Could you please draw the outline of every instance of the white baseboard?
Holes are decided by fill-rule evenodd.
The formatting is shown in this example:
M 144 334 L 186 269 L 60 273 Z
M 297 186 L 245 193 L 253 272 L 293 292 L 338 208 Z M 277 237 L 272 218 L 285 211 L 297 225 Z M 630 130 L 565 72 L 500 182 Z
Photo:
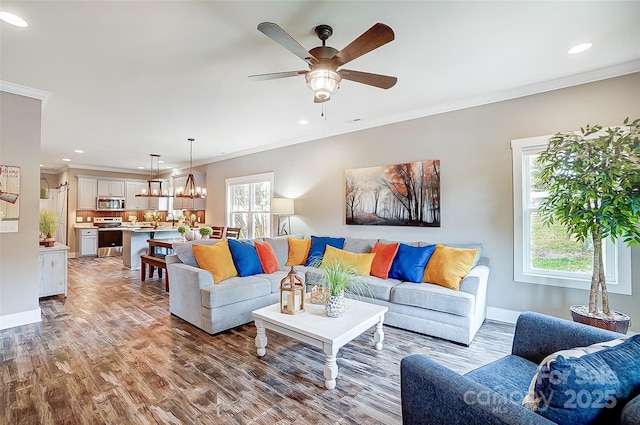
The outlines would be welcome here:
M 487 307 L 487 319 L 513 324 L 515 324 L 519 316 L 522 312 L 518 311 L 499 308 L 493 307 Z
M 6 329 L 14 327 L 42 321 L 41 314 L 41 309 L 38 307 L 37 309 L 16 313 L 0 316 L 0 330 Z

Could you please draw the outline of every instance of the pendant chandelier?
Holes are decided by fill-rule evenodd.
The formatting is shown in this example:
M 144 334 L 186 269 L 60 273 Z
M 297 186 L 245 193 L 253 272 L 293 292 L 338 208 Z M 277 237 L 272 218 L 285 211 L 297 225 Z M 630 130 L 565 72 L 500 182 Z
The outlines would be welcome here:
M 192 138 L 187 139 L 190 143 L 190 161 L 189 172 L 184 188 L 176 188 L 176 192 L 174 196 L 179 198 L 200 199 L 206 197 L 206 188 L 201 187 L 196 184 L 195 178 L 192 172 L 192 148 L 194 139 Z
M 159 161 L 160 155 L 156 154 L 150 154 L 151 160 L 150 173 L 150 177 L 147 181 L 147 188 L 143 189 L 141 193 L 134 196 L 138 197 L 159 198 L 169 197 L 168 190 L 162 188 L 162 182 L 159 177 Z M 157 171 L 154 176 L 154 161 L 157 165 Z

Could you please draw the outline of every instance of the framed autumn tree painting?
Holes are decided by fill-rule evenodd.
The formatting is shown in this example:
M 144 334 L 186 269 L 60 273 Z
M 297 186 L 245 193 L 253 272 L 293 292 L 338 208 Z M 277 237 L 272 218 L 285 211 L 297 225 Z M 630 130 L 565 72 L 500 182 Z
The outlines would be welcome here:
M 345 174 L 346 186 L 345 196 L 346 216 L 346 224 L 355 225 L 417 226 L 424 227 L 440 227 L 440 160 L 435 160 L 407 163 L 346 170 Z

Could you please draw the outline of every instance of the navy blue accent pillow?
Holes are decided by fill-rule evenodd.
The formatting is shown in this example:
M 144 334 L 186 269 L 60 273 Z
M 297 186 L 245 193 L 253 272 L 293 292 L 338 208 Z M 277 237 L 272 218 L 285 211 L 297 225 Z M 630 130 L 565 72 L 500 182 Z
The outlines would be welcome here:
M 345 240 L 345 238 L 321 237 L 311 235 L 311 243 L 308 255 L 305 266 L 309 266 L 322 260 L 326 246 L 329 245 L 339 249 L 343 249 Z
M 620 412 L 624 405 L 640 392 L 640 334 L 638 334 L 615 346 L 577 358 L 566 358 L 560 354 L 550 365 L 549 371 L 536 382 L 536 391 L 541 395 L 542 399 L 536 410 L 537 413 L 556 423 L 577 425 L 618 423 Z
M 419 247 L 411 246 L 406 244 L 400 243 L 395 257 L 392 264 L 388 277 L 401 280 L 418 283 L 422 283 L 425 268 L 431 256 L 435 250 L 436 246 L 435 244 Z
M 229 237 L 228 243 L 233 261 L 238 273 L 238 276 L 243 277 L 262 273 L 262 267 L 256 249 L 250 241 L 240 241 Z

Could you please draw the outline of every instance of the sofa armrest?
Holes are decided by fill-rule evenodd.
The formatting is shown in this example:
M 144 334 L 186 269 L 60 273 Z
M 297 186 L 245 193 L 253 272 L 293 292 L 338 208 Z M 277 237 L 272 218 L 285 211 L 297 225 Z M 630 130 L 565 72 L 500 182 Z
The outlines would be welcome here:
M 554 424 L 551 421 L 513 402 L 492 390 L 441 365 L 420 354 L 415 354 L 403 358 L 401 362 L 401 396 L 403 425 L 434 425 L 445 424 L 449 425 L 486 424 L 504 425 L 531 424 Z
M 485 257 L 481 257 L 478 262 L 461 281 L 459 290 L 473 295 L 477 296 L 480 290 L 484 290 L 486 292 L 488 278 L 490 270 L 489 265 L 489 259 Z
M 168 263 L 168 271 L 170 278 L 170 288 L 169 305 L 171 313 L 202 329 L 203 325 L 201 316 L 202 304 L 201 289 L 214 285 L 213 277 L 210 272 L 178 262 Z
M 586 346 L 596 343 L 610 340 L 622 337 L 624 335 L 613 332 L 534 312 L 524 312 L 517 319 L 512 350 L 512 354 L 522 357 L 534 363 L 539 363 L 548 355 L 560 350 Z

